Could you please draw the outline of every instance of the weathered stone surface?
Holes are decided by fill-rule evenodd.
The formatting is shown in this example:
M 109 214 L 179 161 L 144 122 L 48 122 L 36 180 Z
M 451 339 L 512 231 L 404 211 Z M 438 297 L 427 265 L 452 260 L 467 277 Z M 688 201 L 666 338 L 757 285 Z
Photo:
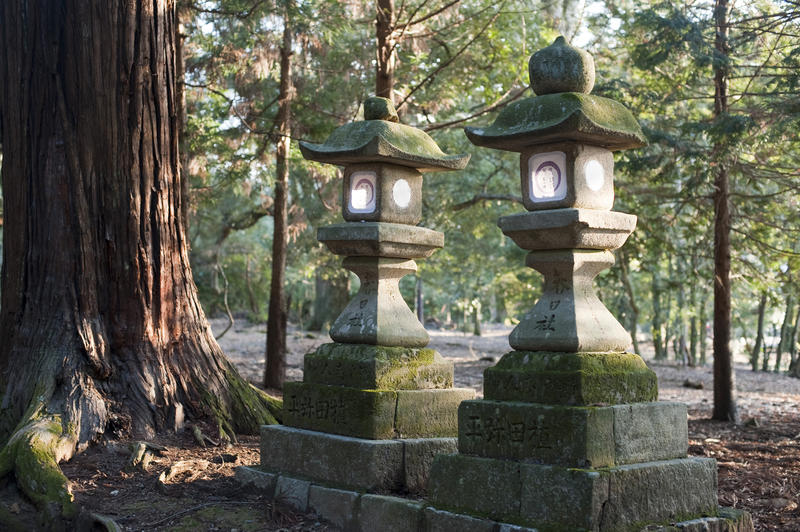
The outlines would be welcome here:
M 396 497 L 380 496 L 366 494 L 361 497 L 358 517 L 359 523 L 359 530 L 366 532 L 380 531 L 385 532 L 416 532 L 421 528 L 423 504 L 419 502 Z
M 316 351 L 305 355 L 304 360 L 303 382 L 347 386 L 352 388 L 393 390 L 406 389 L 431 389 L 453 387 L 453 363 L 444 360 L 435 350 L 428 349 L 376 346 L 361 344 L 328 343 L 318 347 Z
M 361 282 L 359 291 L 334 322 L 330 330 L 330 336 L 336 342 L 345 343 L 408 347 L 426 347 L 430 336 L 405 302 L 399 290 L 399 280 L 407 274 L 416 272 L 416 263 L 411 260 L 371 257 L 355 256 L 346 258 L 343 262 L 343 266 L 357 274 Z
M 458 406 L 462 401 L 475 398 L 475 391 L 471 389 L 452 388 L 435 390 L 397 390 L 397 406 L 395 424 L 395 431 L 398 436 L 404 438 L 437 437 L 456 437 L 458 430 Z
M 283 475 L 277 479 L 274 498 L 276 502 L 293 508 L 301 512 L 306 512 L 308 505 L 308 499 L 311 482 Z
M 482 400 L 464 401 L 459 408 L 459 452 L 486 457 L 525 460 L 576 467 L 604 467 L 614 465 L 613 411 L 609 408 L 575 407 L 560 407 L 526 403 Z
M 650 525 L 642 529 L 643 532 L 754 532 L 754 526 L 750 514 L 744 511 L 731 508 L 719 508 L 719 516 L 693 519 L 677 523 L 665 525 Z
M 430 438 L 408 439 L 402 440 L 404 445 L 404 470 L 405 488 L 412 493 L 426 492 L 431 468 L 435 457 L 441 454 L 453 454 L 457 452 L 457 438 L 451 438 Z
M 504 234 L 510 237 L 520 247 L 529 251 L 554 249 L 561 245 L 565 248 L 611 250 L 621 247 L 636 226 L 636 216 L 617 212 L 586 209 L 565 208 L 563 209 L 537 211 L 500 217 L 498 224 Z
M 334 254 L 350 256 L 364 256 L 408 259 L 427 258 L 444 245 L 444 237 L 443 233 L 422 227 L 386 222 L 347 222 L 320 227 L 317 232 L 317 239 L 328 247 Z
M 717 512 L 717 477 L 715 460 L 707 458 L 685 458 L 681 459 L 628 465 L 612 469 L 609 478 L 608 502 L 597 517 L 602 529 L 613 530 L 623 530 L 653 522 L 679 521 L 701 516 L 715 516 Z
M 329 433 L 371 439 L 393 438 L 395 431 L 394 425 L 397 400 L 397 392 L 391 391 L 367 390 L 300 382 L 287 382 L 284 388 L 284 425 Z
M 367 440 L 310 431 L 277 425 L 261 427 L 261 466 L 269 470 L 309 478 L 328 484 L 370 491 L 399 489 L 404 484 L 404 443 L 400 440 Z
M 474 145 L 503 150 L 520 152 L 532 146 L 567 141 L 572 141 L 602 147 L 613 151 L 641 147 L 648 143 L 638 123 L 629 110 L 616 101 L 593 95 L 569 92 L 537 96 L 515 101 L 504 107 L 490 127 L 465 127 L 465 134 Z
M 529 72 L 531 87 L 537 95 L 566 92 L 576 92 L 589 94 L 594 86 L 595 76 L 594 62 L 590 53 L 570 45 L 563 36 L 559 36 L 551 45 L 536 52 L 531 56 L 529 63 Z
M 686 457 L 688 444 L 686 405 L 679 403 L 639 403 L 605 407 L 570 407 L 506 401 L 475 400 L 462 402 L 459 408 L 459 452 L 478 456 L 523 460 L 570 467 L 595 468 Z
M 393 103 L 390 99 L 382 97 L 374 96 L 366 99 L 363 104 L 364 110 L 364 120 L 385 120 L 391 122 L 399 122 L 399 118 Z
M 269 498 L 273 497 L 278 475 L 274 473 L 263 470 L 259 467 L 245 466 L 239 466 L 235 468 L 235 477 L 241 486 L 253 489 L 258 491 L 260 495 Z
M 625 464 L 682 458 L 686 456 L 688 449 L 688 440 L 687 407 L 684 403 L 664 402 L 652 402 L 617 405 L 609 408 L 613 409 L 614 428 L 615 464 Z
M 493 521 L 475 518 L 464 514 L 454 513 L 429 507 L 424 509 L 424 527 L 421 529 L 425 532 L 495 532 L 498 524 Z
M 525 315 L 509 336 L 509 342 L 513 349 L 523 351 L 543 351 L 577 353 L 624 352 L 631 343 L 630 335 L 598 298 L 593 286 L 593 279 L 602 271 L 614 263 L 614 256 L 608 251 L 559 249 L 550 251 L 535 251 L 527 255 L 526 264 L 544 275 L 543 293 L 532 310 Z
M 520 463 L 514 461 L 459 455 L 438 455 L 434 461 L 428 486 L 429 498 L 435 507 L 442 509 L 505 521 L 516 521 L 519 517 L 521 493 Z
M 654 401 L 657 397 L 657 378 L 640 357 L 630 353 L 557 353 L 514 351 L 503 356 L 499 362 L 485 371 L 484 394 L 486 399 L 504 401 L 516 401 L 549 404 L 580 405 L 633 403 Z
M 331 488 L 316 485 L 312 485 L 309 490 L 308 505 L 308 510 L 314 513 L 321 518 L 342 529 L 351 529 L 354 527 L 356 506 L 360 494 L 357 492 Z
M 371 164 L 349 165 L 344 172 L 344 199 L 342 203 L 342 213 L 344 220 L 352 222 L 369 221 L 416 225 L 422 218 L 422 174 L 416 170 L 398 165 L 373 163 Z
M 499 524 L 497 532 L 537 532 L 537 529 L 517 525 L 509 524 Z
M 307 159 L 325 163 L 345 165 L 370 162 L 389 163 L 405 166 L 423 171 L 459 170 L 465 167 L 470 157 L 468 154 L 446 155 L 429 135 L 421 130 L 392 121 L 379 119 L 368 119 L 343 125 L 333 131 L 324 144 L 317 144 L 300 141 L 299 145 L 303 156 Z M 388 107 L 385 114 L 378 112 L 374 115 L 368 109 L 386 106 L 386 102 L 375 102 L 369 99 L 365 102 L 365 116 L 374 116 L 382 114 L 391 118 L 392 114 Z

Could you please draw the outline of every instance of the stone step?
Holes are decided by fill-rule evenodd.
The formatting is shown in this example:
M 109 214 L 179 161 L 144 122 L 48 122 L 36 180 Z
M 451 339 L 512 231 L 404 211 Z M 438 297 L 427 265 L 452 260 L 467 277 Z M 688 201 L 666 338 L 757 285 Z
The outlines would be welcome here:
M 687 458 L 643 463 L 599 469 L 579 469 L 460 455 L 439 455 L 434 461 L 429 482 L 429 495 L 432 504 L 438 508 L 549 529 L 628 531 L 644 523 L 662 523 L 717 515 L 717 481 L 715 460 L 706 458 Z
M 242 466 L 236 468 L 236 478 L 243 487 L 254 490 L 276 503 L 288 506 L 299 512 L 315 514 L 319 518 L 339 530 L 357 531 L 450 532 L 536 532 L 538 529 L 440 509 L 430 505 L 428 501 L 375 494 L 365 494 L 359 491 L 331 487 L 288 476 L 270 473 L 254 467 Z M 749 513 L 729 508 L 718 508 L 714 517 L 704 517 L 687 520 L 667 521 L 655 524 L 635 526 L 629 530 L 640 532 L 753 532 L 754 528 Z
M 285 473 L 335 486 L 372 491 L 385 491 L 418 493 L 426 489 L 431 464 L 436 455 L 456 453 L 456 438 L 435 438 L 372 440 L 342 436 L 276 425 L 261 427 L 261 468 L 274 473 Z

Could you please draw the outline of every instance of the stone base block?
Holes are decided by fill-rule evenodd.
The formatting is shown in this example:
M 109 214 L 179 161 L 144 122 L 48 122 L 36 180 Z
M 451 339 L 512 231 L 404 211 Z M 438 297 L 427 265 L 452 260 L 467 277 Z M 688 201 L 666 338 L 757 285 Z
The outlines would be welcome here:
M 474 391 L 469 389 L 391 390 L 367 390 L 302 382 L 290 382 L 284 386 L 284 423 L 288 426 L 367 439 L 456 437 L 457 433 L 457 409 L 461 401 L 474 398 Z
M 320 482 L 332 486 L 369 491 L 418 493 L 426 489 L 431 464 L 436 455 L 456 452 L 456 438 L 368 440 L 305 430 L 277 425 L 261 426 L 261 468 L 270 472 L 283 473 Z
M 327 343 L 320 346 L 315 352 L 306 354 L 304 358 L 304 382 L 322 384 L 344 386 L 361 389 L 406 390 L 451 388 L 453 384 L 453 364 L 443 359 L 440 354 L 431 349 L 417 348 L 389 347 L 360 344 Z
M 459 453 L 494 458 L 504 458 L 571 467 L 592 468 L 685 457 L 688 449 L 687 415 L 686 405 L 679 403 L 637 403 L 604 407 L 576 407 L 500 401 L 474 400 L 462 402 L 459 408 Z
M 570 405 L 607 405 L 655 401 L 657 397 L 657 376 L 650 370 L 639 356 L 631 353 L 570 353 L 513 351 L 503 356 L 494 367 L 487 368 L 484 374 L 484 397 L 491 400 Z
M 438 508 L 547 529 L 626 531 L 638 530 L 650 523 L 666 523 L 707 516 L 715 516 L 717 511 L 716 465 L 714 459 L 688 458 L 635 464 L 603 469 L 579 469 L 459 455 L 442 455 L 435 459 L 429 483 L 431 503 Z

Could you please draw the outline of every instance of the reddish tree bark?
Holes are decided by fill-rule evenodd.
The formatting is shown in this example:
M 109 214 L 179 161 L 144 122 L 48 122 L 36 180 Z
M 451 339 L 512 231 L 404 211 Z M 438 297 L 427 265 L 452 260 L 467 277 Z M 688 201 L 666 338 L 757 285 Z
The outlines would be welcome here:
M 226 433 L 255 430 L 259 424 L 273 422 L 270 399 L 244 382 L 217 346 L 198 300 L 189 262 L 187 237 L 181 214 L 185 206 L 178 150 L 180 115 L 175 5 L 174 0 L 133 0 L 100 4 L 87 0 L 64 0 L 44 3 L 27 0 L 5 0 L 0 7 L 0 112 L 3 152 L 2 183 L 5 211 L 0 329 L 0 444 L 16 442 L 8 437 L 45 419 L 60 443 L 54 459 L 65 458 L 113 428 L 144 437 L 180 424 L 183 414 L 193 419 L 212 417 Z M 0 476 L 14 469 L 13 455 L 0 453 Z
M 393 101 L 394 75 L 396 60 L 394 42 L 392 35 L 395 29 L 394 24 L 394 5 L 393 0 L 378 0 L 376 22 L 377 57 L 376 68 L 376 96 L 387 98 Z
M 267 329 L 264 387 L 282 389 L 286 374 L 286 331 L 288 311 L 288 304 L 285 291 L 285 276 L 288 239 L 288 190 L 290 137 L 291 133 L 290 127 L 292 92 L 291 66 L 292 40 L 291 11 L 293 7 L 291 0 L 286 0 L 285 8 L 283 40 L 280 52 L 280 78 L 278 102 L 279 106 L 276 121 L 278 133 L 276 156 L 276 175 L 274 197 L 274 223 L 272 253 L 272 270 Z
M 713 342 L 714 362 L 713 366 L 714 382 L 714 398 L 713 419 L 736 421 L 738 416 L 735 394 L 735 384 L 730 346 L 731 334 L 730 225 L 730 187 L 728 171 L 723 160 L 724 145 L 717 144 L 714 149 L 717 159 L 717 173 L 715 179 L 714 202 L 714 312 L 713 325 L 714 335 Z M 729 54 L 727 17 L 729 8 L 728 0 L 716 0 L 714 10 L 715 28 L 716 32 L 715 47 L 719 55 L 714 68 L 715 80 L 714 117 L 719 119 L 728 112 L 728 67 L 726 63 Z

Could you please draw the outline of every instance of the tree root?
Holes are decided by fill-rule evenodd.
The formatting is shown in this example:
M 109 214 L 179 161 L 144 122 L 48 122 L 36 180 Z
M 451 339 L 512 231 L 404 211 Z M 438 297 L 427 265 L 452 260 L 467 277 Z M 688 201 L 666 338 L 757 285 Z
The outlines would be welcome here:
M 34 504 L 40 512 L 43 521 L 49 525 L 74 518 L 78 514 L 68 480 L 59 467 L 58 462 L 72 455 L 75 448 L 75 434 L 65 434 L 59 416 L 46 415 L 32 418 L 18 428 L 0 452 L 0 478 L 12 472 L 20 489 Z

